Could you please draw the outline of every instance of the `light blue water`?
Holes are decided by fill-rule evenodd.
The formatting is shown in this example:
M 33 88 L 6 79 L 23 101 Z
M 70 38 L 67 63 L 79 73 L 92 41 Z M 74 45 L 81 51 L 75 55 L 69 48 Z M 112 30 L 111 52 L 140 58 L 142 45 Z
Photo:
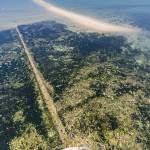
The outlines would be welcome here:
M 133 24 L 147 30 L 150 30 L 150 0 L 45 0 L 47 1 L 54 4 L 72 11 L 84 14 L 95 17 L 96 18 L 103 18 L 107 20 L 107 19 L 114 22 L 118 21 L 127 21 L 131 23 L 129 24 Z M 9 26 L 15 22 L 21 22 L 23 23 L 28 22 L 37 21 L 41 19 L 43 20 L 45 15 L 46 17 L 47 15 L 46 11 L 32 2 L 32 0 L 0 0 L 0 28 L 2 27 Z M 47 17 L 44 18 L 47 19 Z
M 38 6 L 33 3 L 32 0 L 0 0 L 0 29 L 12 27 L 15 23 L 26 23 L 30 22 L 37 21 L 43 18 L 44 20 L 44 16 L 46 12 Z
M 77 12 L 78 12 L 99 18 L 103 18 L 113 21 L 118 20 L 123 21 L 121 20 L 126 20 L 135 25 L 145 29 L 150 30 L 150 0 L 47 0 L 47 1 L 57 5 L 64 8 Z

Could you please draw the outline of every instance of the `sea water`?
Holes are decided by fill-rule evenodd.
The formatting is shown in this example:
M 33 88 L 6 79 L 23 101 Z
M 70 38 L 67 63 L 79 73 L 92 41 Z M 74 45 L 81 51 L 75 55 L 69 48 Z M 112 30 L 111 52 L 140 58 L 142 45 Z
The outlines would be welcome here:
M 116 22 L 123 22 L 125 21 L 129 23 L 144 29 L 146 30 L 150 30 L 150 0 L 45 0 L 47 1 L 58 6 L 68 10 L 90 16 L 96 18 L 104 19 L 109 21 Z M 17 22 L 18 23 L 26 23 L 30 22 L 43 20 L 50 19 L 50 17 L 46 11 L 42 8 L 38 6 L 31 0 L 24 0 L 26 1 L 20 0 L 3 0 L 1 1 L 0 2 L 0 28 L 3 28 L 10 27 Z

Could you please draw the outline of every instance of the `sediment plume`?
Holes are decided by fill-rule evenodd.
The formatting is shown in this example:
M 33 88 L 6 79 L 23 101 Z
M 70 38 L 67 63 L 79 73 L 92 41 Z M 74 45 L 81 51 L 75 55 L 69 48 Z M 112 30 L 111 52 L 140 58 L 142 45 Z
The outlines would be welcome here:
M 126 33 L 137 32 L 138 30 L 139 29 L 130 26 L 130 27 L 118 25 L 113 24 L 104 22 L 100 20 L 94 19 L 90 17 L 79 14 L 63 9 L 56 6 L 43 0 L 33 0 L 35 3 L 41 6 L 51 13 L 52 13 L 60 17 L 68 20 L 68 21 L 77 25 L 79 25 L 79 26 L 94 32 L 103 32 L 110 33 L 108 32 L 115 33 L 113 32 L 120 33 Z

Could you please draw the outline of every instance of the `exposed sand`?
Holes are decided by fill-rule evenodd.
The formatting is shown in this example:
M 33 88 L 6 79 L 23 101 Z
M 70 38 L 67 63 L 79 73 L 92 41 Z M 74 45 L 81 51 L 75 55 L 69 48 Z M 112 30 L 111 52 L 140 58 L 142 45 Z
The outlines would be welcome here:
M 137 32 L 138 30 L 138 29 L 133 27 L 121 26 L 109 23 L 106 23 L 106 22 L 91 18 L 91 17 L 86 16 L 72 12 L 58 7 L 54 5 L 44 1 L 45 0 L 33 0 L 35 3 L 41 6 L 47 10 L 48 11 L 65 19 L 66 19 L 71 22 L 75 24 L 80 26 L 81 27 L 88 29 L 95 32 L 105 32 L 110 33 L 108 32 L 114 33 L 112 32 L 126 33 Z

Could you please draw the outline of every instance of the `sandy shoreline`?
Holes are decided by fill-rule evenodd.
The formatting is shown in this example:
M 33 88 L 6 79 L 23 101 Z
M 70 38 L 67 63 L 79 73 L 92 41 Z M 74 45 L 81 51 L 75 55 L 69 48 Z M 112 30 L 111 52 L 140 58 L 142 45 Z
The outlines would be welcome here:
M 66 10 L 58 7 L 49 3 L 44 1 L 45 0 L 33 0 L 35 3 L 41 6 L 51 13 L 52 13 L 69 21 L 75 24 L 81 26 L 79 27 L 85 28 L 92 31 L 97 32 L 103 32 L 107 33 L 111 32 L 111 33 L 115 32 L 126 33 L 137 32 L 138 30 L 137 28 L 124 26 L 117 25 L 109 23 L 107 23 L 103 21 L 97 20 L 87 16 L 82 15 L 69 11 Z

